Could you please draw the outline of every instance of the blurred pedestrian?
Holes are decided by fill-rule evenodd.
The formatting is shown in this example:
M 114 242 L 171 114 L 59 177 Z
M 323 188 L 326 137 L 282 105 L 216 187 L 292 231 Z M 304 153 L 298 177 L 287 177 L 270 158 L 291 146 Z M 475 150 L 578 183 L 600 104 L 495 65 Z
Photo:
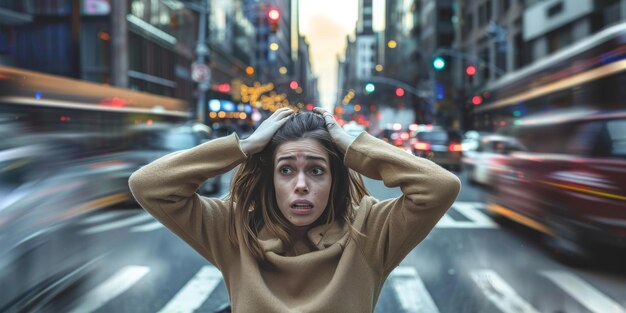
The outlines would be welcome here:
M 372 312 L 386 277 L 419 242 L 423 240 L 454 201 L 461 185 L 456 176 L 428 160 L 411 155 L 364 132 L 354 137 L 344 131 L 330 113 L 321 108 L 308 112 L 297 113 L 287 108 L 280 108 L 265 121 L 248 138 L 240 139 L 234 134 L 213 140 L 194 148 L 170 154 L 140 169 L 131 176 L 130 185 L 134 196 L 143 207 L 221 271 L 230 296 L 233 312 Z M 229 197 L 222 199 L 201 197 L 194 192 L 206 178 L 232 170 L 237 164 L 241 166 L 234 176 Z M 358 173 L 382 181 L 389 187 L 400 187 L 403 196 L 380 201 L 368 195 Z

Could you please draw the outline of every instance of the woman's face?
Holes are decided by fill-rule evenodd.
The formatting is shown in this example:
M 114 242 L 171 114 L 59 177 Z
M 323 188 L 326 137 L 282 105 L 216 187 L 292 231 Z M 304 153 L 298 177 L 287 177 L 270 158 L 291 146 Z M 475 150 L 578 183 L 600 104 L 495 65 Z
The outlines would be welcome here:
M 276 151 L 274 161 L 275 168 L 273 174 L 277 202 L 282 215 L 295 226 L 304 226 L 311 225 L 322 215 L 328 203 L 332 180 L 330 169 L 329 155 L 320 143 L 313 139 L 299 139 L 281 144 Z

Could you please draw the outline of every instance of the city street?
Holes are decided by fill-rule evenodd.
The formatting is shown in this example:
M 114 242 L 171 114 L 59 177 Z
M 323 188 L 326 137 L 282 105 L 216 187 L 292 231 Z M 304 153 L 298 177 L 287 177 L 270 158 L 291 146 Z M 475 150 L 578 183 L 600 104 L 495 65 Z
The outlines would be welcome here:
M 0 0 L 0 307 L 0 312 L 141 313 L 231 313 L 230 303 L 240 313 L 347 312 L 366 313 L 626 313 L 626 0 L 353 0 L 349 1 L 207 0 Z M 345 164 L 404 188 L 387 188 L 383 182 L 365 178 L 365 184 L 373 198 L 405 200 L 407 212 L 395 201 L 380 203 L 364 198 L 360 182 L 347 182 Z M 234 166 L 243 168 L 233 187 L 237 211 L 210 210 L 223 205 L 216 198 L 227 199 L 234 171 L 222 172 Z M 352 230 L 367 236 L 346 244 L 345 230 L 323 222 L 355 220 Z M 443 169 L 423 165 L 403 154 L 389 154 L 386 147 L 431 160 Z M 349 155 L 351 139 L 364 131 L 379 139 L 357 141 L 355 152 Z M 228 233 L 235 229 L 241 250 L 230 250 Z M 458 183 L 446 170 L 457 174 L 463 186 L 455 200 Z M 361 200 L 357 213 L 345 204 Z M 194 193 L 214 199 L 189 198 Z
M 626 271 L 623 267 L 626 258 L 613 256 L 611 261 L 598 260 L 587 266 L 571 266 L 555 260 L 540 242 L 540 236 L 521 227 L 508 223 L 498 224 L 485 213 L 482 191 L 471 185 L 462 176 L 463 188 L 457 201 L 427 238 L 415 249 L 389 277 L 379 299 L 376 312 L 438 312 L 447 313 L 470 312 L 599 312 L 626 312 Z M 215 312 L 229 301 L 220 273 L 186 245 L 142 210 L 130 207 L 101 211 L 80 218 L 48 244 L 33 250 L 29 264 L 36 262 L 40 265 L 29 270 L 34 274 L 40 270 L 47 270 L 56 255 L 60 262 L 80 259 L 83 265 L 50 283 L 46 294 L 30 299 L 55 299 L 48 304 L 37 308 L 43 311 L 75 312 Z M 388 189 L 379 181 L 366 180 L 367 189 L 378 199 L 400 195 L 399 189 Z M 226 186 L 231 176 L 229 172 L 222 177 Z

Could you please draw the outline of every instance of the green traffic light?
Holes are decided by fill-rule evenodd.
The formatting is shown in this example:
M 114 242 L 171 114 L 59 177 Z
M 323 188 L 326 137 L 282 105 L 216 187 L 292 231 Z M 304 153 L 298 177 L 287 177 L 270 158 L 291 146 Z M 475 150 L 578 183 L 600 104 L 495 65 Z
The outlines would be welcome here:
M 375 87 L 374 84 L 370 83 L 368 83 L 367 85 L 366 83 L 365 90 L 367 93 L 371 93 L 375 91 Z
M 434 68 L 437 70 L 442 70 L 446 65 L 445 61 L 442 57 L 438 57 L 434 59 L 433 64 Z

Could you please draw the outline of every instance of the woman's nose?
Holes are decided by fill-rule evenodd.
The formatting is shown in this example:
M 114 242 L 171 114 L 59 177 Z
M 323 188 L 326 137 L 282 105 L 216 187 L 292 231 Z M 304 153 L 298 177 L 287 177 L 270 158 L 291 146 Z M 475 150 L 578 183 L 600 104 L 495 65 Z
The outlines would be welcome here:
M 296 190 L 294 190 L 298 193 L 308 193 L 309 190 L 305 175 L 302 173 L 301 173 L 297 175 Z

